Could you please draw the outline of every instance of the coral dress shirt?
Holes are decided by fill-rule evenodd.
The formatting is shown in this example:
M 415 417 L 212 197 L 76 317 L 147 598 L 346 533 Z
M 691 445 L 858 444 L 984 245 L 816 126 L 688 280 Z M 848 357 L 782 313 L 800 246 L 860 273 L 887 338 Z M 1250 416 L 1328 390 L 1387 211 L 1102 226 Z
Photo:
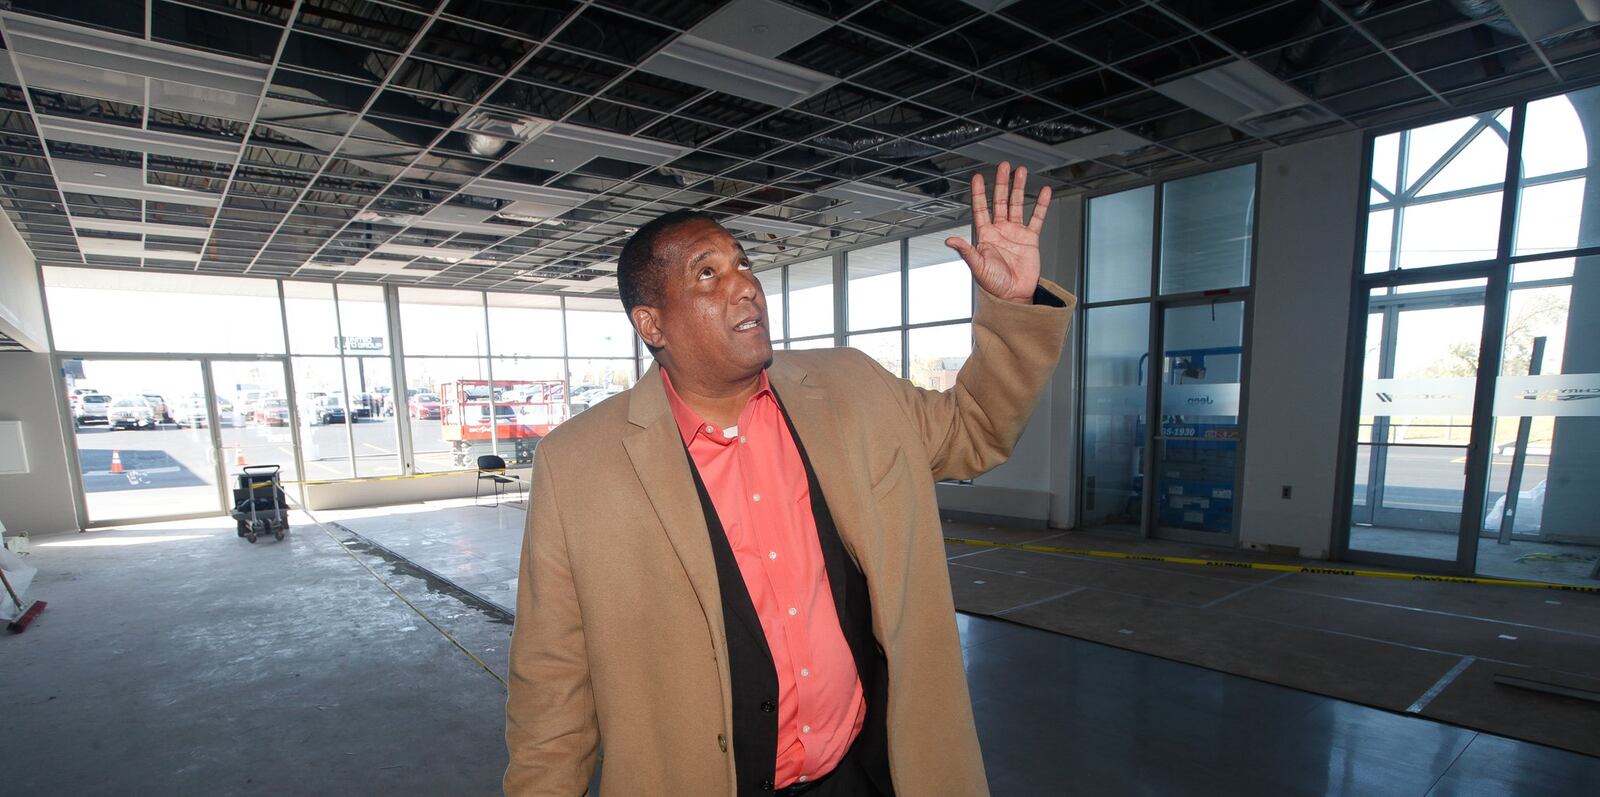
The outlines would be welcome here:
M 679 397 L 664 369 L 661 373 L 676 423 L 716 510 L 764 632 L 779 682 L 777 756 L 774 783 L 778 789 L 831 773 L 858 735 L 865 719 L 865 700 L 851 651 L 841 629 L 820 546 L 804 464 L 764 371 L 760 391 L 746 403 L 736 427 L 720 429 L 704 420 Z

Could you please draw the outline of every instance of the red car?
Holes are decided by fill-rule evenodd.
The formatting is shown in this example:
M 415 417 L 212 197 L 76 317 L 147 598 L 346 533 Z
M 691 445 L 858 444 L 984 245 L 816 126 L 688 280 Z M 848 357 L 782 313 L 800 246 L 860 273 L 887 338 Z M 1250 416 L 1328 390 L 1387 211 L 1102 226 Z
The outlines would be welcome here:
M 253 413 L 252 422 L 259 424 L 281 426 L 287 426 L 289 422 L 289 413 L 288 404 L 286 399 L 277 398 L 264 400 Z
M 436 394 L 428 393 L 420 393 L 413 396 L 409 402 L 410 414 L 413 419 L 440 419 L 440 400 Z

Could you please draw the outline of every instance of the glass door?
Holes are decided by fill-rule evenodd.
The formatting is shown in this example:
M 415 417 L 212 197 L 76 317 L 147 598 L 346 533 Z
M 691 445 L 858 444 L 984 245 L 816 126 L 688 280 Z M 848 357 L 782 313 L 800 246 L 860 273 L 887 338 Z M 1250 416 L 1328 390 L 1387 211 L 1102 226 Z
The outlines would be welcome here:
M 88 520 L 95 525 L 152 518 L 215 512 L 219 507 L 215 452 L 207 427 L 205 391 L 201 360 L 176 360 L 95 358 L 62 360 Z
M 227 483 L 231 485 L 245 466 L 276 465 L 281 468 L 280 477 L 286 481 L 299 479 L 295 454 L 296 444 L 284 363 L 281 359 L 213 360 L 208 363 L 215 398 L 216 440 Z
M 1454 566 L 1459 561 L 1476 388 L 1483 323 L 1486 279 L 1471 279 L 1370 289 L 1367 296 L 1367 320 L 1353 478 L 1348 549 L 1353 552 Z
M 1154 437 L 1155 529 L 1159 537 L 1214 543 L 1235 534 L 1235 494 L 1239 477 L 1241 433 L 1241 397 L 1245 304 L 1241 299 L 1169 306 L 1162 309 L 1162 351 L 1160 359 L 1145 370 L 1157 379 L 1159 418 Z
M 1476 556 L 1476 572 L 1498 577 L 1593 585 L 1600 557 L 1600 529 L 1593 520 L 1600 509 L 1595 474 L 1600 472 L 1600 340 L 1595 321 L 1600 315 L 1600 262 L 1592 258 L 1566 258 L 1513 266 L 1499 372 L 1495 380 L 1492 441 Z

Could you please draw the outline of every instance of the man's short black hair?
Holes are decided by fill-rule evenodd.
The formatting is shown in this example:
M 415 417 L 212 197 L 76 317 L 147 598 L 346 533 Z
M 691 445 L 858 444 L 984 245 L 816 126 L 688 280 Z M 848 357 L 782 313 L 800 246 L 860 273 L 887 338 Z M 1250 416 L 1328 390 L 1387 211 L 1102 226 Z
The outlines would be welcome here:
M 664 265 L 656 250 L 659 236 L 683 224 L 696 220 L 717 221 L 710 213 L 691 209 L 679 209 L 655 218 L 638 229 L 624 245 L 618 264 L 618 285 L 625 311 L 630 312 L 636 306 L 642 305 L 660 307 Z

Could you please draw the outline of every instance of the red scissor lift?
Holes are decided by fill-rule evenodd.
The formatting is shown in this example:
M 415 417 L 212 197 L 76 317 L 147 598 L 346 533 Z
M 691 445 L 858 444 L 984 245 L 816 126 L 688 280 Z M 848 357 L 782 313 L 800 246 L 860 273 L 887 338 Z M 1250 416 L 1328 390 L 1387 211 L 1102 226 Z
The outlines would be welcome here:
M 474 466 L 479 455 L 496 454 L 493 439 L 512 442 L 511 456 L 504 457 L 512 464 L 531 464 L 537 443 L 569 416 L 564 382 L 557 380 L 492 380 L 459 380 L 441 383 L 438 389 L 442 438 L 451 444 L 454 465 L 465 468 Z

